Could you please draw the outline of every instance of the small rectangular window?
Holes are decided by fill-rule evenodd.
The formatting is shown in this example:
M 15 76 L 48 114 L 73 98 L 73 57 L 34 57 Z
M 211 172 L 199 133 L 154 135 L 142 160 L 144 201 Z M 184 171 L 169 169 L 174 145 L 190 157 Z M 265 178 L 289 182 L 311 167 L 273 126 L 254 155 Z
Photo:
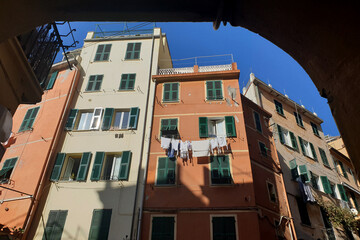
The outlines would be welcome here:
M 122 74 L 119 90 L 134 90 L 136 74 Z
M 328 166 L 329 168 L 330 166 L 325 152 L 322 148 L 318 148 L 320 155 L 324 165 Z
M 50 210 L 46 225 L 44 231 L 43 239 L 45 240 L 49 239 L 54 240 L 61 240 L 64 227 L 68 212 L 67 210 Z
M 225 216 L 221 216 L 217 217 L 213 216 L 212 219 L 212 235 L 214 240 L 235 240 L 237 239 L 236 234 L 236 225 L 235 217 L 231 216 L 232 217 Z
M 173 240 L 175 236 L 174 237 L 175 227 L 175 218 L 173 217 L 167 217 L 164 216 L 160 217 L 153 217 L 152 220 L 151 239 L 152 240 Z
M 140 58 L 140 55 L 141 43 L 128 43 L 127 46 L 126 54 L 125 56 L 125 60 L 138 59 Z
M 156 185 L 173 185 L 175 184 L 176 168 L 176 157 L 175 159 L 171 159 L 167 157 L 163 157 L 158 159 Z
M 311 224 L 307 208 L 306 204 L 302 199 L 297 197 L 296 199 L 300 216 L 301 220 L 302 223 L 306 225 L 311 226 Z
M 1 170 L 0 171 L 0 183 L 6 183 L 8 182 L 10 178 L 16 163 L 18 159 L 16 156 L 15 158 L 13 158 L 5 160 L 5 161 Z
M 207 118 L 208 120 L 208 137 L 215 137 L 226 136 L 226 132 L 225 121 L 224 117 L 219 117 L 217 118 Z
M 105 75 L 91 75 L 89 78 L 88 84 L 86 88 L 86 91 L 100 91 L 102 83 L 103 77 Z
M 284 144 L 289 147 L 294 149 L 294 150 L 298 151 L 298 146 L 296 138 L 293 132 L 289 131 L 288 130 L 284 128 L 279 125 L 276 126 L 278 126 L 278 130 L 280 141 L 283 145 Z
M 299 113 L 295 112 L 294 113 L 294 114 L 296 121 L 299 126 L 304 127 L 301 115 Z
M 130 111 L 128 110 L 115 110 L 114 119 L 112 124 L 112 128 L 117 130 L 124 129 L 128 129 L 129 125 L 129 121 Z
M 265 144 L 261 142 L 259 142 L 260 151 L 262 156 L 267 157 L 267 150 L 268 150 Z
M 347 180 L 348 178 L 348 176 L 344 166 L 342 162 L 340 161 L 338 161 L 339 165 L 341 169 L 341 175 L 343 175 Z
M 112 209 L 94 209 L 92 217 L 89 235 L 89 240 L 101 240 L 108 239 L 108 235 L 111 221 Z
M 319 190 L 319 184 L 318 186 L 319 177 L 312 172 L 310 170 L 311 181 L 311 185 L 312 183 L 313 188 Z
M 277 196 L 275 187 L 273 183 L 267 182 L 267 188 L 269 196 L 270 201 L 274 203 L 278 202 L 277 201 Z
M 285 116 L 284 113 L 282 103 L 281 103 L 276 100 L 274 100 L 276 111 L 278 113 L 284 116 Z
M 109 58 L 111 47 L 113 45 L 109 44 L 100 44 L 98 46 L 94 61 L 107 61 Z
M 223 98 L 222 85 L 222 81 L 218 80 L 216 81 L 206 81 L 206 88 L 207 96 L 207 100 L 222 100 Z
M 254 116 L 255 123 L 256 129 L 260 132 L 262 132 L 261 122 L 260 120 L 260 116 L 257 112 L 253 112 Z
M 163 86 L 163 102 L 177 102 L 179 99 L 179 83 L 164 83 Z
M 303 154 L 304 155 L 313 159 L 316 161 L 317 161 L 317 156 L 315 150 L 315 149 L 312 143 L 308 142 L 300 137 L 299 136 L 299 140 L 300 144 Z
M 211 167 L 211 183 L 214 184 L 232 184 L 232 178 L 230 168 L 229 156 L 227 155 L 219 155 L 217 156 L 212 156 L 210 157 Z
M 19 132 L 20 132 L 32 129 L 34 122 L 39 110 L 39 107 L 35 107 L 35 108 L 28 109 L 26 113 L 22 123 L 20 127 Z
M 318 130 L 317 125 L 312 122 L 310 122 L 312 127 L 313 132 L 315 135 L 320 137 L 319 131 Z
M 65 160 L 63 167 L 62 172 L 60 179 L 60 180 L 65 181 L 76 181 L 77 174 L 79 169 L 81 159 L 81 155 L 79 156 L 68 156 Z
M 167 137 L 173 136 L 177 136 L 178 134 L 178 119 L 174 118 L 175 119 L 162 119 L 161 122 L 161 126 L 160 131 L 161 131 L 160 135 L 163 136 L 169 136 Z
M 329 181 L 327 177 L 328 176 L 321 176 L 320 178 L 322 183 L 324 192 L 328 194 L 333 194 L 333 191 Z

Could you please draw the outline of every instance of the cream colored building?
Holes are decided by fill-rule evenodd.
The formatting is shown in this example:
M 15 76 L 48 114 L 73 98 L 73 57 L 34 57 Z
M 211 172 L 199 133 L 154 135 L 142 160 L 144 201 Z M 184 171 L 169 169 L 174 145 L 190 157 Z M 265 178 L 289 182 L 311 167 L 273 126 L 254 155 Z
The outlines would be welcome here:
M 49 166 L 55 166 L 49 170 L 49 181 L 48 191 L 44 192 L 36 218 L 33 223 L 29 239 L 43 239 L 45 227 L 48 239 L 130 239 L 131 231 L 136 232 L 143 194 L 144 169 L 147 162 L 154 96 L 154 84 L 151 80 L 151 76 L 157 73 L 158 68 L 172 68 L 169 50 L 166 37 L 159 28 L 155 28 L 147 33 L 140 34 L 128 32 L 119 36 L 99 37 L 93 32 L 88 33 L 81 51 L 81 65 L 83 75 L 78 86 L 78 93 L 72 104 L 68 119 L 64 120 L 64 130 L 61 144 L 56 148 L 57 156 Z
M 275 141 L 278 156 L 281 164 L 287 195 L 295 225 L 296 234 L 298 239 L 336 239 L 342 239 L 347 234 L 342 229 L 338 229 L 328 224 L 328 220 L 326 214 L 321 209 L 318 204 L 311 204 L 303 201 L 299 186 L 298 179 L 310 186 L 315 196 L 321 197 L 324 200 L 333 202 L 344 207 L 348 207 L 347 199 L 344 195 L 345 189 L 343 184 L 336 171 L 336 167 L 329 151 L 321 126 L 322 120 L 314 113 L 309 111 L 303 106 L 296 103 L 287 96 L 282 94 L 273 88 L 270 84 L 266 84 L 251 74 L 250 79 L 243 91 L 244 95 L 271 113 L 272 117 L 270 123 Z

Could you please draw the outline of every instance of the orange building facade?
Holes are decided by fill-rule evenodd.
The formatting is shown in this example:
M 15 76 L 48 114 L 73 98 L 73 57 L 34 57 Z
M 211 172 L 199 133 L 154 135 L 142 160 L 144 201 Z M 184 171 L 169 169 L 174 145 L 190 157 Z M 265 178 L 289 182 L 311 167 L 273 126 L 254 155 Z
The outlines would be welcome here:
M 6 151 L 1 161 L 0 169 L 0 216 L 1 232 L 4 234 L 16 234 L 13 230 L 18 233 L 24 232 L 20 228 L 27 230 L 27 227 L 35 211 L 34 211 L 43 189 L 47 187 L 48 181 L 43 179 L 46 170 L 48 166 L 48 159 L 51 158 L 59 136 L 58 131 L 61 126 L 62 120 L 66 112 L 68 104 L 72 97 L 80 74 L 75 66 L 70 70 L 67 62 L 61 62 L 54 65 L 51 70 L 49 83 L 46 88 L 42 97 L 42 101 L 34 105 L 20 105 L 13 116 L 13 121 L 12 136 L 6 146 Z M 69 63 L 74 64 L 76 60 L 73 60 Z
M 271 115 L 244 97 L 240 95 L 238 81 L 240 72 L 235 63 L 230 65 L 195 67 L 191 69 L 173 69 L 159 70 L 159 75 L 153 76 L 156 86 L 152 131 L 141 224 L 141 239 L 277 239 L 282 236 L 288 239 L 297 239 L 294 234 L 282 177 L 274 143 L 268 124 Z M 171 143 L 175 144 L 180 156 L 172 157 L 171 147 L 167 150 L 169 138 Z M 183 143 L 189 141 L 192 148 L 186 155 L 182 144 L 178 147 L 177 140 Z M 213 149 L 213 140 L 223 147 Z M 226 147 L 222 141 L 226 140 Z

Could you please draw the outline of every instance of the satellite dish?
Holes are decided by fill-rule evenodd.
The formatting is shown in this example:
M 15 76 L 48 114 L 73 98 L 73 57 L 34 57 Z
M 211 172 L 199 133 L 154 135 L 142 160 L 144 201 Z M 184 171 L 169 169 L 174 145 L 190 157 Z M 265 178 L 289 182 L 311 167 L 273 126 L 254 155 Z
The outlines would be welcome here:
M 7 110 L 4 106 L 0 105 L 0 142 L 6 142 L 9 138 L 11 134 L 12 130 L 13 122 L 11 113 Z

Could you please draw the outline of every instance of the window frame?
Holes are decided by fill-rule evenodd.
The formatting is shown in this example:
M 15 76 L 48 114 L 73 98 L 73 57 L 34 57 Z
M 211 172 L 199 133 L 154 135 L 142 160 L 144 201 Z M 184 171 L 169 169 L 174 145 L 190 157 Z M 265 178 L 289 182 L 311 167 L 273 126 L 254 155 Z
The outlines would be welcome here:
M 44 230 L 42 239 L 53 239 L 52 233 L 53 231 L 54 225 L 59 228 L 59 221 L 58 223 L 59 217 L 64 217 L 64 213 L 65 214 L 65 218 L 63 219 L 63 223 L 61 227 L 60 226 L 61 231 L 60 238 L 60 240 L 63 234 L 66 222 L 68 215 L 68 210 L 50 210 L 48 216 Z M 55 220 L 57 221 L 49 221 L 51 214 L 52 213 L 56 213 Z M 50 234 L 48 236 L 47 232 L 47 228 L 51 228 Z M 61 215 L 63 216 L 60 216 Z
M 237 215 L 235 214 L 210 214 L 210 232 L 211 240 L 215 239 L 214 238 L 213 233 L 214 226 L 213 225 L 213 218 L 220 217 L 232 217 L 234 218 L 235 232 L 235 239 L 238 240 L 239 238 L 238 228 L 238 224 Z
M 315 148 L 312 143 L 305 140 L 299 136 L 299 141 L 301 149 L 302 149 L 303 155 L 312 159 L 315 161 L 318 161 L 316 153 Z M 309 154 L 310 152 L 311 154 L 311 155 Z
M 205 81 L 206 100 L 207 101 L 223 101 L 224 99 L 223 82 L 222 80 L 208 80 L 210 81 Z M 212 91 L 216 95 L 212 98 L 214 99 L 209 98 L 209 91 Z M 218 95 L 217 97 L 216 92 L 217 91 L 220 90 L 221 92 L 221 99 Z M 212 89 L 208 89 L 208 83 L 212 82 Z M 220 84 L 220 88 L 216 88 L 215 86 L 218 81 Z
M 3 183 L 8 183 L 10 181 L 17 163 L 18 163 L 19 157 L 11 157 L 13 158 L 9 158 L 4 161 L 1 169 L 0 172 L 3 171 L 5 176 L 1 178 L 0 179 L 0 184 Z M 11 167 L 7 166 L 7 162 L 8 163 Z M 10 174 L 6 174 L 10 171 L 11 171 Z M 6 175 L 10 175 L 7 177 L 6 179 Z M 11 165 L 12 163 L 12 166 Z
M 320 177 L 312 172 L 313 171 L 309 171 L 310 173 L 310 179 L 311 185 L 314 189 L 319 190 L 320 190 L 319 183 Z M 316 187 L 314 186 L 314 182 L 313 180 L 317 181 L 316 182 Z
M 209 157 L 209 165 L 210 175 L 209 173 L 210 181 L 210 185 L 213 186 L 229 186 L 234 185 L 232 170 L 231 160 L 230 159 L 230 155 L 226 154 L 222 154 L 224 155 L 218 155 L 214 156 L 214 155 Z M 219 176 L 219 181 L 224 181 L 226 180 L 230 182 L 223 182 L 214 183 L 213 180 L 213 175 L 212 173 L 213 169 L 212 162 L 213 164 L 213 159 L 219 157 L 223 157 L 228 160 L 228 165 L 229 165 L 228 169 L 229 173 L 229 178 Z M 223 168 L 220 163 L 219 166 L 221 173 L 219 171 L 219 174 L 223 174 L 222 170 L 227 168 L 224 166 Z
M 111 49 L 112 48 L 112 44 L 99 44 L 95 53 L 94 62 L 109 61 Z M 103 46 L 103 49 L 100 53 L 99 50 L 100 46 Z M 110 49 L 107 51 L 105 51 L 107 46 L 110 46 Z M 98 60 L 97 61 L 97 56 L 100 56 Z M 106 59 L 105 60 L 106 53 L 107 55 Z
M 156 163 L 156 167 L 155 182 L 155 186 L 158 187 L 172 187 L 177 185 L 177 169 L 178 171 L 177 162 L 177 158 L 173 159 L 173 160 L 168 157 L 158 157 Z M 166 159 L 165 168 L 167 170 L 166 174 L 170 173 L 169 172 L 169 161 L 174 161 L 174 170 L 173 168 L 174 174 L 174 182 L 172 183 L 160 183 L 158 182 L 159 172 L 158 174 L 159 169 L 159 165 L 160 159 Z M 169 181 L 168 177 L 167 180 L 168 181 Z M 171 171 L 171 168 L 170 169 Z
M 163 83 L 162 86 L 163 89 L 162 94 L 162 102 L 165 103 L 175 103 L 180 101 L 180 83 L 178 82 L 170 82 L 168 83 Z M 166 100 L 165 97 L 166 92 L 170 93 L 169 94 L 169 100 Z M 176 92 L 176 99 L 173 99 L 172 97 L 174 92 Z M 177 89 L 175 91 L 172 87 L 176 85 L 177 85 Z M 166 86 L 169 86 L 169 90 L 166 90 Z
M 285 116 L 282 103 L 278 101 L 275 99 L 274 98 L 275 109 L 277 113 L 284 117 L 285 117 Z
M 319 130 L 317 124 L 316 124 L 312 122 L 310 122 L 314 135 L 317 135 L 315 136 L 320 137 Z
M 150 219 L 150 223 L 149 238 L 147 239 L 152 240 L 153 224 L 153 218 L 168 217 L 173 217 L 174 219 L 174 237 L 173 239 L 175 240 L 176 239 L 177 231 L 177 215 L 175 214 L 152 214 Z
M 278 197 L 277 190 L 275 184 L 267 180 L 266 181 L 266 186 L 268 194 L 269 200 L 270 202 L 275 204 L 278 203 Z M 272 185 L 274 192 L 275 197 L 275 201 L 272 201 L 271 197 L 270 188 L 269 190 L 269 185 Z
M 323 165 L 324 165 L 329 168 L 331 168 L 330 164 L 327 158 L 326 153 L 323 148 L 318 147 L 318 149 L 320 154 L 321 160 L 322 158 Z
M 161 131 L 167 131 L 171 130 L 175 131 L 177 130 L 178 133 L 179 127 L 179 118 L 175 118 L 177 117 L 173 118 L 161 118 L 159 122 L 160 124 L 159 129 L 160 133 L 159 134 L 160 137 L 165 136 L 165 137 L 168 135 L 163 135 L 163 132 Z M 170 126 L 170 129 L 165 129 L 163 129 L 163 121 L 165 121 L 165 120 L 169 121 L 169 124 L 168 124 L 164 126 L 168 126 L 166 127 L 169 128 Z M 170 124 L 171 123 L 171 120 L 176 120 L 176 128 L 177 129 L 171 129 L 172 127 L 173 128 L 175 125 Z
M 99 231 L 103 233 L 106 232 L 105 235 L 107 236 L 101 236 L 106 238 L 103 239 L 108 239 L 108 237 L 110 230 L 112 214 L 112 209 L 93 209 L 93 213 L 92 215 L 91 222 L 89 230 L 89 240 L 92 240 L 91 235 L 93 230 L 94 232 L 95 230 L 93 229 L 97 227 L 102 231 Z M 95 226 L 94 221 L 94 216 L 96 212 L 102 212 L 101 223 L 100 221 L 99 226 Z M 110 215 L 108 217 L 110 218 L 104 218 L 104 214 L 105 216 L 106 214 Z M 103 229 L 106 228 L 108 229 Z
M 140 58 L 141 48 L 142 42 L 130 42 L 132 43 L 127 43 L 126 52 L 125 50 L 125 55 L 124 59 L 127 60 L 139 60 Z M 138 43 L 139 45 L 139 50 L 135 50 L 135 49 Z M 128 44 L 133 44 L 133 46 L 131 50 L 129 48 L 130 45 Z M 135 54 L 138 53 L 138 57 L 136 58 L 135 59 Z M 128 56 L 129 53 L 130 55 L 130 57 L 126 57 Z
M 33 127 L 38 114 L 39 114 L 40 106 L 38 106 L 31 108 L 27 109 L 26 113 L 25 114 L 22 122 L 18 131 L 18 132 L 22 132 L 30 130 L 30 131 L 33 130 Z M 35 110 L 35 114 L 34 116 L 34 112 Z
M 121 91 L 133 91 L 135 89 L 136 73 L 125 73 L 121 75 L 121 78 L 119 88 L 118 90 Z M 131 81 L 133 81 L 133 85 L 132 88 L 129 88 L 129 85 Z M 125 88 L 122 88 L 123 82 L 125 82 Z
M 208 132 L 208 136 L 209 138 L 220 137 L 227 137 L 226 125 L 225 118 L 226 117 L 207 117 Z M 220 135 L 216 132 L 218 132 L 218 123 L 220 122 L 224 134 L 222 135 Z M 213 131 L 212 128 L 215 128 L 215 133 L 211 132 Z M 215 121 L 215 125 L 214 123 Z
M 299 146 L 294 133 L 283 127 L 278 124 L 277 125 L 279 137 L 281 144 L 282 144 L 290 148 L 295 151 L 299 152 Z
M 102 83 L 104 79 L 104 74 L 98 74 L 96 75 L 90 75 L 88 79 L 88 82 L 85 89 L 85 92 L 100 92 L 101 90 Z M 99 89 L 96 89 L 96 86 L 99 82 Z M 90 84 L 92 84 L 91 90 L 90 88 Z M 94 77 L 94 78 L 92 81 L 91 78 Z
M 295 110 L 294 115 L 297 125 L 303 128 L 304 128 L 303 120 L 302 119 L 301 114 L 300 114 L 296 111 Z
M 253 111 L 253 116 L 254 120 L 255 128 L 258 132 L 262 133 L 262 129 L 261 118 L 259 113 L 255 111 Z
M 267 149 L 266 144 L 260 141 L 258 141 L 259 148 L 261 156 L 266 157 L 268 157 L 268 147 Z M 265 151 L 262 150 L 264 149 Z

